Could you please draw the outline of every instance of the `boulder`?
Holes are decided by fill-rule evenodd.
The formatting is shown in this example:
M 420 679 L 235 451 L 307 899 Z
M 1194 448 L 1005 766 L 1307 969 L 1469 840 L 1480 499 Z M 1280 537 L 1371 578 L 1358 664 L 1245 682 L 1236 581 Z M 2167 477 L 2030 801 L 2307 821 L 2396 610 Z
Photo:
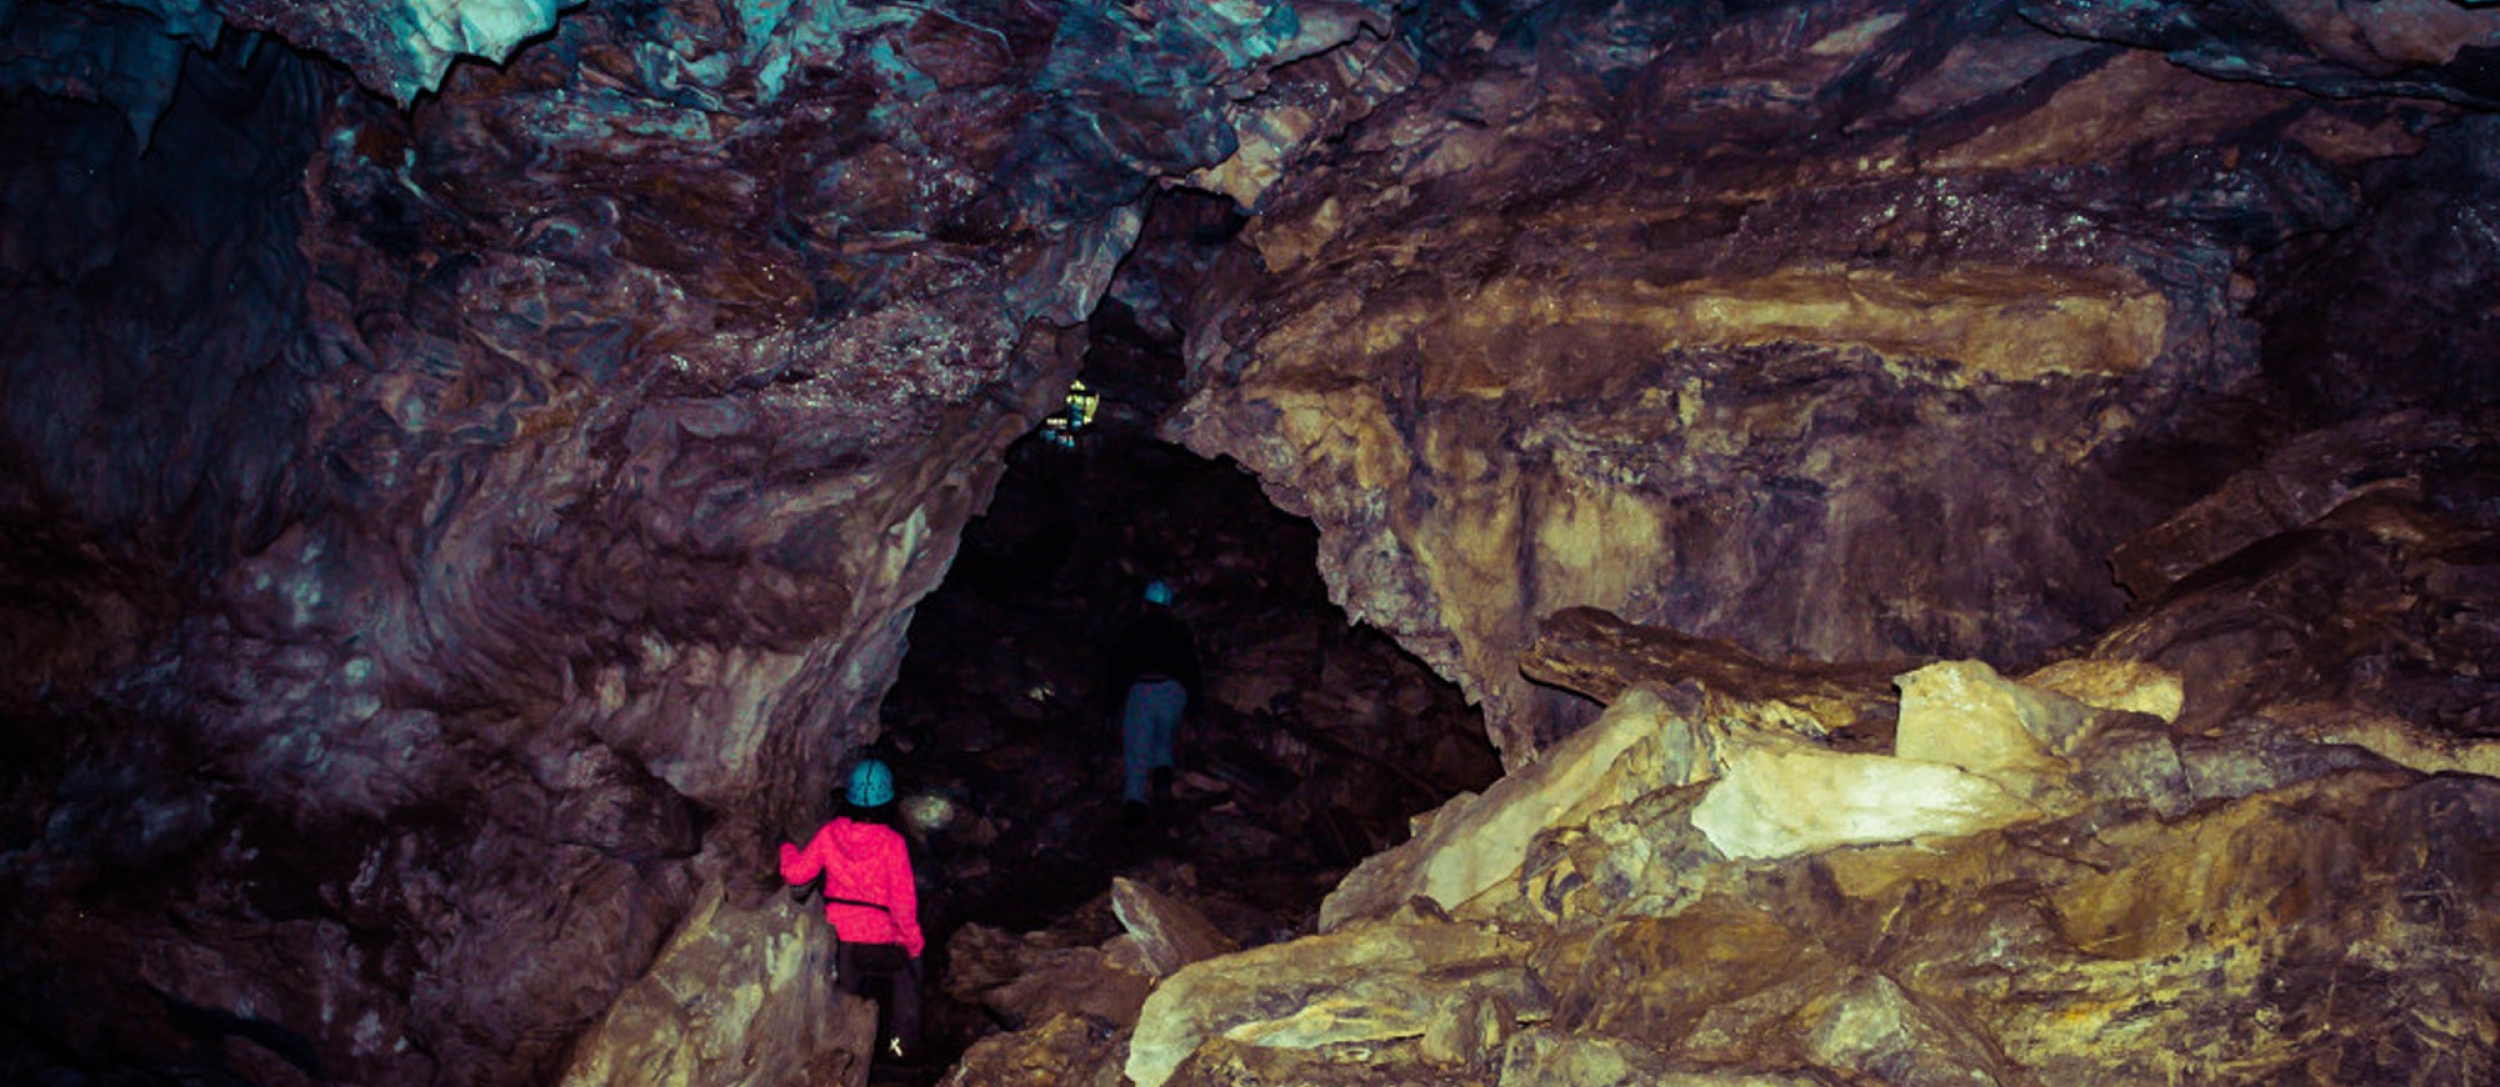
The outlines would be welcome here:
M 1634 688 L 1610 706 L 1597 722 L 1544 752 L 1538 761 L 1502 778 L 1481 795 L 1456 799 L 1434 812 L 1413 840 L 1362 862 L 1322 903 L 1319 924 L 1327 932 L 1358 918 L 1377 916 L 1420 895 L 1449 910 L 1511 880 L 1526 856 L 1530 841 L 1547 827 L 1575 822 L 1597 808 L 1619 804 L 1650 791 L 1716 775 L 1712 742 L 1694 713 L 1707 697 L 1689 689 L 1665 694 Z
M 840 994 L 833 978 L 834 938 L 815 911 L 769 897 L 761 909 L 736 907 L 718 885 L 711 885 L 647 973 L 625 991 L 578 1044 L 561 1082 L 567 1087 L 592 1087 L 660 1082 L 737 1084 L 758 1087 L 807 1084 L 865 1084 L 877 1020 L 875 1004 Z
M 973 1044 L 943 1082 L 948 1087 L 1126 1087 L 1120 1064 L 1124 1052 L 1119 1028 L 1114 1024 L 1080 1015 L 1062 1015 L 1020 1032 L 992 1035 Z
M 1234 951 L 1237 944 L 1185 902 L 1125 877 L 1115 877 L 1112 886 L 1112 909 L 1136 945 L 1152 977 L 1160 979 L 1193 962 Z
M 966 925 L 948 943 L 949 972 L 943 981 L 949 996 L 985 1008 L 1016 1030 L 1072 1015 L 1122 1026 L 1132 1024 L 1156 977 L 1128 937 L 1118 937 L 1100 946 L 1071 945 L 1056 932 L 1040 932 L 1019 937 L 987 926 Z
M 1519 1035 L 1504 1048 L 1498 1080 L 1499 1087 L 1606 1087 L 1634 1083 L 1657 1087 L 1820 1087 L 1820 1080 L 1809 1074 L 1706 1069 L 1695 1062 L 1672 1059 L 1628 1039 L 1596 1034 L 1570 1033 L 1539 1026 Z
M 1954 1016 L 1915 997 L 1882 975 L 1865 975 L 1840 988 L 1825 1019 L 1808 1033 L 1804 1045 L 1820 1066 L 1850 1073 L 1894 1087 L 1993 1087 L 2020 1082 L 2020 1072 L 1994 1053 L 1987 1039 Z

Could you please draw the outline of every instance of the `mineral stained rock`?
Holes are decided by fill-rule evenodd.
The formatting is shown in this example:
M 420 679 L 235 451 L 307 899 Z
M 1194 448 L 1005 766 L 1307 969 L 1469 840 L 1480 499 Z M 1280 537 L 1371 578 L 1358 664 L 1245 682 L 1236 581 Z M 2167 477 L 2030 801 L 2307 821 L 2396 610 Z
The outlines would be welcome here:
M 1456 803 L 1341 885 L 1319 934 L 1190 962 L 1126 1008 L 1046 1008 L 965 1064 L 992 1078 L 1065 1081 L 1510 1082 L 2494 1082 L 2495 683 L 2493 373 L 2500 190 L 2488 69 L 2500 13 L 2448 3 L 1791 2 L 1760 4 L 986 3 L 40 2 L 0 5 L 0 182 L 0 710 L 10 721 L 0 764 L 0 1076 L 373 1084 L 599 1082 L 654 1061 L 700 1083 L 855 1077 L 763 870 L 772 839 L 804 829 L 838 759 L 871 737 L 914 601 L 938 582 L 1012 443 L 1058 398 L 1161 186 L 1195 184 L 1249 219 L 1213 249 L 1133 261 L 1123 305 L 1185 344 L 1190 394 L 1166 432 L 1254 470 L 1278 505 L 1313 519 L 1334 596 L 1481 701 L 1512 777 Z M 1118 983 L 1135 942 L 1053 960 Z M 1897 702 L 1864 678 L 1957 661 Z
M 1888 833 L 1857 837 L 1818 834 L 1848 802 L 1825 788 L 1752 788 L 1751 833 L 1731 836 L 1711 812 L 1761 750 L 1738 743 L 1723 767 L 1682 768 L 1618 749 L 1613 763 L 1647 785 L 1556 816 L 1524 857 L 1496 841 L 1418 839 L 1417 848 L 1480 853 L 1510 886 L 1440 910 L 1342 905 L 1330 933 L 1192 966 L 1147 1000 L 1127 1069 L 1139 1085 L 1282 1076 L 1310 1083 L 1445 1082 L 1422 1008 L 1455 1008 L 1448 986 L 1525 971 L 1481 1004 L 1507 1012 L 1497 1039 L 1502 1083 L 1591 1083 L 1603 1068 L 1654 1075 L 1662 1082 L 2104 1083 L 2167 1076 L 2212 1083 L 2474 1081 L 2493 1074 L 2494 929 L 2472 904 L 2500 875 L 2492 828 L 2500 781 L 2470 774 L 2421 775 L 2378 761 L 2164 814 L 2082 772 L 2041 809 L 2016 804 L 1991 821 L 1918 806 L 1911 779 L 1868 778 L 1893 796 Z M 1626 715 L 1663 735 L 1724 729 L 1808 745 L 1750 707 L 1690 692 Z M 2073 745 L 2088 764 L 2096 732 L 2159 719 L 2104 709 Z M 1491 925 L 1502 941 L 1454 953 L 1429 942 Z M 1960 772 L 1943 763 L 1834 752 L 1828 758 Z M 2003 682 L 1988 702 L 2059 696 Z M 1532 793 L 1512 791 L 1503 803 L 1557 813 Z M 1782 849 L 1754 848 L 1766 834 L 1784 835 Z
M 1572 690 L 1611 705 L 1636 685 L 1688 682 L 1721 695 L 1759 703 L 1776 701 L 1794 708 L 1800 729 L 1822 734 L 1846 733 L 1853 737 L 1888 734 L 1897 704 L 1892 679 L 1907 662 L 1826 662 L 1791 659 L 1773 663 L 1726 639 L 1695 638 L 1667 628 L 1637 626 L 1596 608 L 1573 606 L 1546 617 L 1539 623 L 1537 640 L 1523 652 L 1519 669 L 1528 679 Z
M 2267 425 L 2247 409 L 2269 378 L 2248 303 L 2259 249 L 2350 223 L 2366 163 L 2411 149 L 2448 109 L 2340 101 L 2209 79 L 2145 53 L 2053 35 L 2061 17 L 2013 6 L 1798 4 L 1711 17 L 1707 47 L 1687 44 L 1706 16 L 1661 10 L 1644 21 L 1556 9 L 1536 32 L 1485 38 L 1458 64 L 1352 126 L 1337 152 L 1271 187 L 1245 235 L 1253 249 L 1215 270 L 1188 348 L 1204 388 L 1170 426 L 1193 449 L 1238 457 L 1324 530 L 1322 566 L 1351 615 L 1383 627 L 1483 701 L 1512 766 L 1587 720 L 1587 711 L 1535 687 L 1512 666 L 1546 616 L 1582 605 L 1772 656 L 1846 660 L 1975 655 L 2019 667 L 2117 618 L 2126 601 L 2103 565 L 2111 549 L 2243 466 L 2213 452 L 2221 435 Z M 2468 47 L 2453 21 L 2380 7 L 2352 18 Z M 2175 34 L 2223 49 L 2256 34 L 2189 21 Z M 2472 372 L 2458 351 L 2431 372 Z
M 2500 879 L 2500 781 L 2479 647 L 2488 634 L 2490 547 L 2500 530 L 2469 453 L 2490 441 L 2488 423 L 2436 427 L 2399 415 L 2320 432 L 2176 515 L 2187 523 L 2231 522 L 2238 495 L 2288 490 L 2314 465 L 2382 450 L 2393 474 L 2306 515 L 2293 505 L 2080 652 L 2016 680 L 1976 662 L 1941 662 L 1902 673 L 1893 752 L 1840 751 L 1778 694 L 1796 684 L 1794 665 L 1721 653 L 1624 653 L 1637 631 L 1589 613 L 1574 622 L 1617 636 L 1544 643 L 1550 668 L 1627 684 L 1600 719 L 1487 790 L 1435 812 L 1411 842 L 1364 864 L 1328 900 L 1322 937 L 1191 967 L 1194 990 L 1158 990 L 1141 1022 L 1188 1023 L 1261 998 L 1207 999 L 1224 984 L 1257 985 L 1273 960 L 1304 962 L 1291 1007 L 1393 1009 L 1434 999 L 1429 977 L 1385 995 L 1360 943 L 1394 947 L 1410 926 L 1495 925 L 1553 1007 L 1500 1030 L 1499 1083 L 1816 1083 L 2475 1082 L 2500 1074 L 2493 924 L 2480 900 Z M 1205 1029 L 1177 1062 L 1162 1035 L 1130 1069 L 1139 1082 L 1210 1083 L 1273 1075 L 1310 1083 L 1455 1082 L 1397 1016 L 1375 1011 L 1367 1033 L 1339 1027 L 1314 1049 L 1283 1029 Z M 2000 799 L 1986 814 L 1926 804 L 1920 776 L 1950 772 Z M 1788 763 L 1853 767 L 1842 774 L 1776 776 Z M 1469 872 L 1464 885 L 1431 882 L 1433 872 Z M 2164 524 L 2146 538 L 2196 538 Z
M 277 42 L 229 31 L 215 54 L 196 53 L 160 115 L 153 86 L 88 92 L 131 111 L 11 97 L 10 145 L 58 150 L 10 159 L 5 260 L 7 643 L 13 813 L 0 882 L 6 893 L 10 1038 L 63 1037 L 71 1062 L 125 1062 L 163 1075 L 222 1076 L 229 1035 L 258 1053 L 253 1067 L 366 1084 L 548 1082 L 677 1049 L 702 1081 L 803 1076 L 823 1037 L 766 1039 L 755 1053 L 695 1012 L 653 1008 L 730 960 L 705 931 L 761 936 L 782 913 L 755 882 L 775 837 L 803 834 L 844 754 L 874 734 L 913 603 L 946 572 L 961 525 L 987 502 L 1002 450 L 1031 429 L 1075 373 L 1092 311 L 1159 181 L 1223 162 L 1270 67 L 1327 61 L 1347 40 L 1394 51 L 1359 7 L 1332 6 L 1308 23 L 1289 4 L 857 9 L 849 5 L 147 4 L 171 34 L 265 29 L 413 107 Z M 91 5 L 11 5 L 0 20 L 11 42 L 112 44 L 133 12 Z M 773 984 L 750 1024 L 786 1019 L 803 985 Z M 1332 107 L 1341 118 L 1393 84 L 1394 64 Z M 61 65 L 10 62 L 36 88 L 76 82 Z

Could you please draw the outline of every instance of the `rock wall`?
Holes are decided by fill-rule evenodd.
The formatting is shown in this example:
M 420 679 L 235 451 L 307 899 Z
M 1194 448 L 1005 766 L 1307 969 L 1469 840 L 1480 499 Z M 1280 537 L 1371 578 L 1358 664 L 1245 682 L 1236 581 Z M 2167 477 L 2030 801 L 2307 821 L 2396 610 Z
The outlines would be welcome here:
M 2430 400 L 2475 381 L 2470 348 L 2339 360 L 2334 392 L 2312 393 L 2315 354 L 2266 361 L 2256 299 L 2332 297 L 2342 273 L 2257 259 L 2297 237 L 2378 253 L 2375 220 L 2355 227 L 2355 195 L 2427 141 L 2465 153 L 2471 126 L 2437 129 L 2448 107 L 2210 79 L 2154 53 L 2091 41 L 2030 6 L 1811 3 L 1719 14 L 1681 8 L 1638 17 L 1562 6 L 1470 42 L 1415 90 L 1354 128 L 1334 155 L 1269 190 L 1239 252 L 1202 293 L 1189 355 L 1202 389 L 1170 427 L 1196 450 L 1236 456 L 1324 529 L 1322 566 L 1349 613 L 1386 629 L 1482 701 L 1513 764 L 1587 720 L 1585 709 L 1528 683 L 1513 665 L 1544 614 L 1583 605 L 1768 652 L 1834 659 L 1966 654 L 2019 664 L 2116 619 L 2127 600 L 2104 563 L 2110 549 L 2310 419 Z M 2275 82 L 2398 95 L 2413 83 L 2330 79 L 2300 67 Z M 2215 56 L 2256 47 L 2229 33 L 2173 29 Z M 2465 258 L 2459 281 L 2487 284 L 2490 262 Z M 2273 329 L 2319 319 L 2286 301 Z M 2406 67 L 2405 80 L 2436 80 L 2445 69 Z
M 269 1081 L 499 1084 L 624 1075 L 672 1018 L 652 995 L 735 958 L 706 936 L 807 924 L 765 893 L 773 838 L 803 833 L 895 672 L 912 604 L 944 575 L 962 524 L 986 503 L 1006 445 L 1038 423 L 1077 369 L 1089 314 L 1133 241 L 1155 183 L 1225 162 L 1273 67 L 1387 46 L 1361 7 L 1013 4 L 895 8 L 691 3 L 581 7 L 557 22 L 555 5 L 149 5 L 161 34 L 207 41 L 231 25 L 227 46 L 99 88 L 135 13 L 79 4 L 0 11 L 0 31 L 59 54 L 0 75 L 128 111 L 13 97 L 4 110 L 16 145 L 56 151 L 7 163 L 7 498 L 9 610 L 12 815 L 0 880 L 8 899 L 9 1074 L 20 1079 L 112 1068 Z M 685 1063 L 699 1081 L 784 1082 L 807 1076 L 817 1035 L 701 1042 L 758 1059 Z M 766 978 L 755 1018 L 682 1029 L 742 1031 L 805 1015 L 784 954 L 759 947 L 735 969 Z

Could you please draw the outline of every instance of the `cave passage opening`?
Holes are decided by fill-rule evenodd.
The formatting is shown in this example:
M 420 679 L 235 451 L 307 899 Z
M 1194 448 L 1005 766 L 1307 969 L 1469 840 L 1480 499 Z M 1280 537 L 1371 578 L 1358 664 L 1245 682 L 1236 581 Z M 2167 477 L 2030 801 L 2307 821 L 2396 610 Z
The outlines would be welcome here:
M 1125 876 L 1186 900 L 1246 946 L 1308 930 L 1326 890 L 1360 859 L 1405 839 L 1411 817 L 1500 776 L 1500 758 L 1462 692 L 1377 630 L 1351 624 L 1329 597 L 1317 565 L 1317 528 L 1271 504 L 1253 475 L 1230 460 L 1207 460 L 1152 436 L 1152 419 L 1177 385 L 1179 359 L 1111 304 L 1097 322 L 1083 378 L 1103 399 L 1096 421 L 1069 445 L 1043 429 L 1013 445 L 989 509 L 968 525 L 946 581 L 918 604 L 899 676 L 881 706 L 882 737 L 870 751 L 895 761 L 907 812 L 917 806 L 913 846 L 935 979 L 944 976 L 947 938 L 967 925 L 1014 933 L 1051 929 L 1078 940 L 1114 936 L 1105 901 L 1112 876 Z M 1190 626 L 1206 678 L 1178 738 L 1171 797 L 1143 827 L 1123 816 L 1118 712 L 1125 690 L 1110 661 L 1117 634 L 1142 613 L 1142 588 L 1160 579 L 1176 590 L 1174 609 Z M 930 1009 L 933 1058 L 1004 1022 L 961 1006 Z

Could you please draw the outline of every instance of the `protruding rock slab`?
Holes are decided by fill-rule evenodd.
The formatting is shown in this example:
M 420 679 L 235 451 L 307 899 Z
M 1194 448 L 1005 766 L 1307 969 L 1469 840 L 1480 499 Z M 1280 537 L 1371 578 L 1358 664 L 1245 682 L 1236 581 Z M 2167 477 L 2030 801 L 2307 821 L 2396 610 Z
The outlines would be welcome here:
M 1950 661 L 1929 665 L 1898 678 L 1902 696 L 1894 753 L 1900 759 L 1953 765 L 1985 777 L 2022 796 L 2031 796 L 2070 769 L 2056 754 L 2070 749 L 2095 717 L 2091 708 L 2070 698 L 2005 680 L 1982 661 Z
M 1839 846 L 1963 836 L 2037 816 L 2038 810 L 1992 779 L 1946 763 L 1831 751 L 1800 742 L 1762 742 L 1745 747 L 1730 760 L 1725 772 L 1691 813 L 1691 821 L 1726 857 L 1767 858 L 1822 852 Z
M 2493 481 L 2500 473 L 2500 419 L 2486 414 L 2462 419 L 2401 411 L 2307 434 L 2132 541 L 2112 560 L 2148 597 L 2148 606 L 2094 640 L 2092 656 L 2153 662 L 2187 676 L 2178 726 L 2195 734 L 2235 732 L 2243 719 L 2267 717 L 2308 738 L 2337 723 L 2394 719 L 2433 747 L 2500 738 L 2500 674 L 2490 666 L 2500 644 L 2500 569 L 2490 557 L 2500 545 Z
M 1690 689 L 1660 694 L 1639 688 L 1622 695 L 1596 723 L 1549 749 L 1538 762 L 1511 773 L 1478 795 L 1455 798 L 1433 813 L 1416 839 L 1363 861 L 1321 905 L 1320 928 L 1330 931 L 1354 919 L 1382 915 L 1421 895 L 1445 909 L 1456 908 L 1486 891 L 1509 883 L 1526 857 L 1532 840 L 1550 826 L 1568 824 L 1596 809 L 1621 804 L 1654 789 L 1716 776 L 1709 738 L 1692 730 L 1692 712 L 1706 697 Z
M 2022 685 L 2074 699 L 2096 709 L 2146 714 L 2168 723 L 2176 721 L 2185 703 L 2185 687 L 2182 677 L 2173 670 L 2143 662 L 2120 659 L 2086 658 L 2057 662 L 2021 677 Z
M 1188 964 L 1233 951 L 1237 944 L 1185 902 L 1123 877 L 1114 877 L 1111 894 L 1113 911 L 1135 942 L 1154 978 L 1166 977 Z
M 2138 599 L 2151 602 L 2193 572 L 2217 563 L 2261 541 L 2310 524 L 2358 496 L 2375 490 L 2420 490 L 2422 477 L 2456 458 L 2459 450 L 2489 439 L 2486 428 L 2418 410 L 2313 433 L 2275 450 L 2260 467 L 2235 476 L 2209 495 L 2136 534 L 2114 550 L 2110 560 L 2121 583 Z
M 1891 682 L 1903 665 L 1879 662 L 1828 663 L 1795 659 L 1772 661 L 1726 639 L 1697 637 L 1667 628 L 1630 623 L 1600 608 L 1574 607 L 1555 612 L 1539 623 L 1537 639 L 1521 656 L 1520 670 L 1531 679 L 1573 690 L 1610 704 L 1636 685 L 1665 689 L 1687 681 L 1732 700 L 1789 704 L 1825 732 L 1882 724 L 1890 720 L 1897 700 Z
M 1148 999 L 1131 1042 L 1125 1072 L 1135 1087 L 1160 1087 L 1202 1043 L 1218 1038 L 1256 1048 L 1311 1049 L 1353 1042 L 1391 1042 L 1423 1037 L 1449 1000 L 1499 1000 L 1521 1018 L 1544 1019 L 1551 1011 L 1551 995 L 1521 964 L 1529 947 L 1489 927 L 1447 922 L 1374 922 L 1194 964 L 1165 981 Z

